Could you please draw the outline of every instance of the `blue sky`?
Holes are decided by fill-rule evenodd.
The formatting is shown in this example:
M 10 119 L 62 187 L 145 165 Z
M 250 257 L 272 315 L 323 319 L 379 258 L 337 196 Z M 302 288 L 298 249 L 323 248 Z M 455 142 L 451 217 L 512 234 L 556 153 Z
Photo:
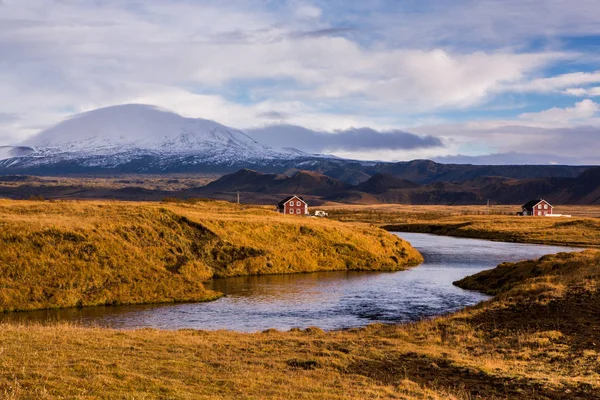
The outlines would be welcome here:
M 436 0 L 318 1 L 234 0 L 230 1 L 154 0 L 0 0 L 0 143 L 16 144 L 72 114 L 115 104 L 136 103 L 153 104 L 187 116 L 211 119 L 249 132 L 269 144 L 290 143 L 302 149 L 361 159 L 405 160 L 425 157 L 454 162 L 537 163 L 600 164 L 600 3 L 596 0 Z

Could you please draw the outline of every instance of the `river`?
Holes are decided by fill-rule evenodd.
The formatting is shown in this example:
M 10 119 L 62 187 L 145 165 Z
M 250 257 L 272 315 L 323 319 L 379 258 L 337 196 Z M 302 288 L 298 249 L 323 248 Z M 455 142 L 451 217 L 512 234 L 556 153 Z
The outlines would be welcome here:
M 395 233 L 408 241 L 424 255 L 425 263 L 410 270 L 390 273 L 372 272 L 323 272 L 307 274 L 256 276 L 211 280 L 206 286 L 227 295 L 217 301 L 206 303 L 77 308 L 16 313 L 0 315 L 0 321 L 23 322 L 31 321 L 40 322 L 68 321 L 90 326 L 100 326 L 124 329 L 142 328 L 175 329 L 189 328 L 211 330 L 223 329 L 252 332 L 272 328 L 287 330 L 293 327 L 305 328 L 313 325 L 327 330 L 363 326 L 374 322 L 393 323 L 414 321 L 452 312 L 487 299 L 486 295 L 454 287 L 451 282 L 492 267 L 504 261 L 514 261 L 536 258 L 546 254 L 578 250 L 564 247 L 508 243 L 411 233 Z

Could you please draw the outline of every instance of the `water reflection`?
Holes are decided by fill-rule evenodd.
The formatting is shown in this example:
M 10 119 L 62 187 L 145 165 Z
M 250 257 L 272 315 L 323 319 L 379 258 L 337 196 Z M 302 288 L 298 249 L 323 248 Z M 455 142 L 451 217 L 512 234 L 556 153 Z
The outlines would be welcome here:
M 152 327 L 162 329 L 194 328 L 199 329 L 229 329 L 241 331 L 256 331 L 269 328 L 286 329 L 297 327 L 319 326 L 325 330 L 361 326 L 374 322 L 407 322 L 451 312 L 486 299 L 485 295 L 456 288 L 451 282 L 485 269 L 491 268 L 504 261 L 515 261 L 573 249 L 558 247 L 494 242 L 419 234 L 398 233 L 421 251 L 426 261 L 422 265 L 411 270 L 393 273 L 348 272 L 344 271 L 294 275 L 255 276 L 213 280 L 206 285 L 210 288 L 225 293 L 226 297 L 210 303 L 101 307 L 6 314 L 1 317 L 2 321 L 37 322 L 70 321 L 84 324 L 124 328 Z

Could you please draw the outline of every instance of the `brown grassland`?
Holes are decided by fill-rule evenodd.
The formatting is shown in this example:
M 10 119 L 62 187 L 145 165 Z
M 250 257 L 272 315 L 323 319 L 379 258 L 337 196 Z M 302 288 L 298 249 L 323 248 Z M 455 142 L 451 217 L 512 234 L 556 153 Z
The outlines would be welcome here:
M 16 175 L 0 176 L 0 187 L 21 187 L 25 186 L 36 187 L 52 187 L 57 186 L 79 188 L 123 189 L 132 187 L 150 190 L 172 191 L 176 191 L 194 188 L 205 185 L 221 176 L 220 174 L 177 174 L 167 175 L 126 174 L 119 176 L 38 176 Z
M 350 211 L 361 214 L 366 213 L 387 215 L 385 214 L 432 215 L 442 215 L 446 216 L 457 215 L 514 215 L 521 209 L 521 205 L 492 205 L 488 206 L 484 205 L 419 205 L 397 204 L 383 204 L 365 205 L 345 204 L 329 202 L 318 207 L 327 210 L 337 210 Z M 581 218 L 600 218 L 600 205 L 567 205 L 562 204 L 556 205 L 553 212 Z
M 78 399 L 224 399 L 506 399 L 600 399 L 600 291 L 600 251 L 590 250 L 582 253 L 551 255 L 538 260 L 500 266 L 497 270 L 458 284 L 498 294 L 491 300 L 456 314 L 408 325 L 378 325 L 344 331 L 326 332 L 313 328 L 283 332 L 273 330 L 252 334 L 187 330 L 173 331 L 144 330 L 125 331 L 64 325 L 0 325 L 0 396 L 9 399 L 73 398 Z
M 0 311 L 98 305 L 211 300 L 220 295 L 204 289 L 202 282 L 211 278 L 255 274 L 276 274 L 333 270 L 401 270 L 420 263 L 423 257 L 406 242 L 378 228 L 303 217 L 286 216 L 260 208 L 242 208 L 230 203 L 210 201 L 165 203 L 85 202 L 70 201 L 48 202 L 3 200 L 0 206 Z
M 361 222 L 379 226 L 390 231 L 398 231 L 424 233 L 502 241 L 585 247 L 600 247 L 600 219 L 591 216 L 600 217 L 600 206 L 563 206 L 555 208 L 556 213 L 572 215 L 572 218 L 560 217 L 520 217 L 515 215 L 515 210 L 519 210 L 519 206 L 494 206 L 489 208 L 482 206 L 404 206 L 400 205 L 356 206 L 331 206 L 323 207 L 333 219 L 346 222 Z
M 579 253 L 561 253 L 519 263 L 505 263 L 492 270 L 458 281 L 458 286 L 495 295 L 491 300 L 454 314 L 408 325 L 374 325 L 359 329 L 325 332 L 317 328 L 248 334 L 225 331 L 163 331 L 148 329 L 126 331 L 61 324 L 0 324 L 0 398 L 15 399 L 225 399 L 600 399 L 600 250 L 589 250 Z M 447 209 L 397 212 L 380 217 L 358 210 L 329 211 L 333 218 L 356 221 L 345 224 L 335 221 L 281 216 L 259 207 L 243 209 L 218 202 L 148 204 L 104 202 L 24 202 L 0 201 L 0 241 L 9 247 L 0 250 L 0 285 L 2 296 L 16 281 L 31 298 L 13 297 L 24 304 L 32 299 L 47 299 L 34 308 L 74 302 L 82 306 L 83 292 L 89 294 L 89 304 L 147 298 L 149 290 L 161 293 L 157 301 L 175 301 L 198 289 L 198 281 L 213 275 L 228 276 L 251 273 L 291 273 L 326 269 L 367 268 L 360 260 L 366 256 L 380 269 L 401 269 L 420 260 L 412 247 L 370 224 L 462 224 L 472 221 L 479 230 L 493 232 L 492 238 L 599 246 L 597 220 L 589 218 L 536 219 L 468 214 L 447 215 Z M 545 226 L 552 234 L 536 237 L 535 228 L 527 230 L 526 221 L 530 224 L 575 223 L 571 226 Z M 52 293 L 63 302 L 47 303 Z M 156 280 L 170 281 L 158 288 Z M 111 293 L 101 292 L 107 284 Z M 83 251 L 92 243 L 97 248 Z

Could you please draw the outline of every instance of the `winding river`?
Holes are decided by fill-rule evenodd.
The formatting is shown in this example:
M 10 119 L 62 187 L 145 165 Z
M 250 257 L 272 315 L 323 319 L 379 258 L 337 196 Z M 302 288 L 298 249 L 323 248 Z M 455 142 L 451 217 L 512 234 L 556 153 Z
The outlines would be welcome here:
M 327 330 L 363 326 L 374 322 L 393 323 L 414 321 L 452 312 L 487 299 L 486 295 L 460 289 L 452 285 L 453 281 L 486 269 L 492 268 L 502 262 L 536 258 L 546 254 L 576 249 L 562 247 L 498 242 L 410 233 L 395 233 L 407 240 L 423 254 L 425 262 L 412 270 L 389 273 L 361 272 L 325 272 L 295 275 L 256 276 L 213 280 L 206 287 L 225 293 L 225 297 L 209 303 L 105 307 L 41 311 L 0 315 L 0 321 L 28 322 L 69 321 L 89 325 L 126 329 L 147 327 L 162 329 L 178 329 L 187 328 L 211 330 L 225 329 L 251 332 L 272 328 L 287 330 L 294 327 L 316 326 Z

